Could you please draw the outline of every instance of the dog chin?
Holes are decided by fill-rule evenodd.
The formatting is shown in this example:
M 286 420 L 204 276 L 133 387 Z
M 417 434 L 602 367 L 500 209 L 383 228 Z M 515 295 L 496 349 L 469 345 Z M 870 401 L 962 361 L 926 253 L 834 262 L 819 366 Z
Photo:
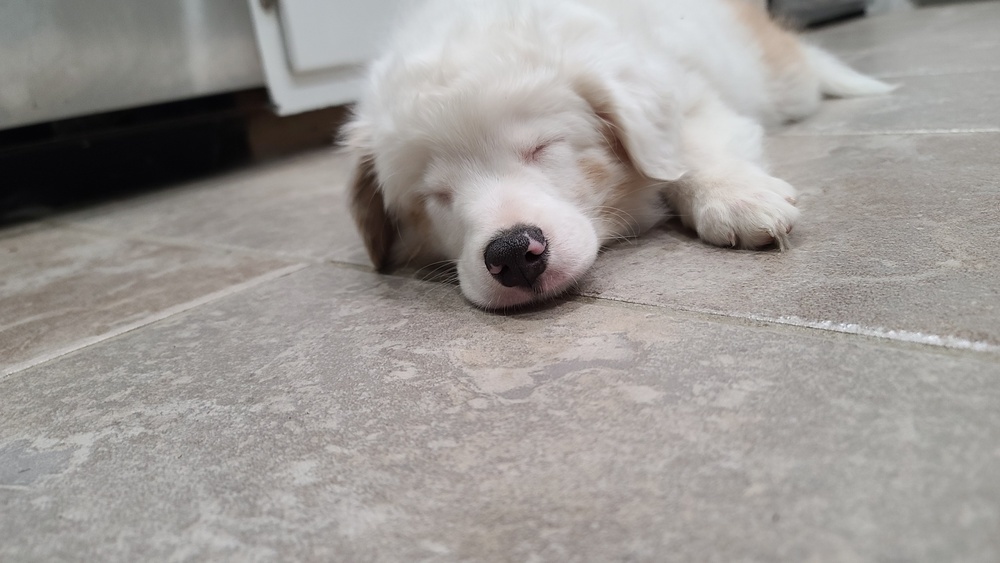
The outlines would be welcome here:
M 519 308 L 545 301 L 563 294 L 572 286 L 576 279 L 572 276 L 553 271 L 541 275 L 532 288 L 514 287 L 505 287 L 490 279 L 484 279 L 471 283 L 462 283 L 461 288 L 465 297 L 476 306 L 489 311 L 500 311 Z
M 595 237 L 592 251 L 579 253 L 569 260 L 555 261 L 563 263 L 553 263 L 535 282 L 531 288 L 517 287 L 505 287 L 488 275 L 482 275 L 479 271 L 486 272 L 480 265 L 464 268 L 464 261 L 460 261 L 458 269 L 461 290 L 466 299 L 478 307 L 490 311 L 502 311 L 520 308 L 544 302 L 566 293 L 586 273 L 596 260 L 598 249 L 598 245 Z M 476 272 L 470 275 L 470 271 Z

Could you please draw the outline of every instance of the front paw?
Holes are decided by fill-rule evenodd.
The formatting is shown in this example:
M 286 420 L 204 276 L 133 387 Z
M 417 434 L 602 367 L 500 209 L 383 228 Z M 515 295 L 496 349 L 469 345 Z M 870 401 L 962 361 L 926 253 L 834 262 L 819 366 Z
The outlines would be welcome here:
M 759 178 L 742 185 L 731 185 L 714 189 L 703 195 L 695 207 L 694 226 L 701 239 L 714 245 L 750 249 L 776 244 L 781 251 L 788 247 L 788 236 L 799 217 L 794 188 L 784 181 L 768 176 Z

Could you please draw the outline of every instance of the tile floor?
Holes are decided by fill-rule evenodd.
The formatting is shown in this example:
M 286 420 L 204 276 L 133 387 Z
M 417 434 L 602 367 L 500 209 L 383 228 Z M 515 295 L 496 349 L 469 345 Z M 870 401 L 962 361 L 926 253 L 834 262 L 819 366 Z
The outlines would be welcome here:
M 890 98 L 829 102 L 815 119 L 775 132 L 767 146 L 777 173 L 800 188 L 804 219 L 787 254 L 730 251 L 707 247 L 671 225 L 605 253 L 580 291 L 551 308 L 507 317 L 478 312 L 464 303 L 454 286 L 372 274 L 342 205 L 343 158 L 315 153 L 0 231 L 0 561 L 100 560 L 359 561 L 1000 561 L 1000 67 L 1000 2 L 920 10 L 851 22 L 812 34 L 857 67 L 902 85 Z

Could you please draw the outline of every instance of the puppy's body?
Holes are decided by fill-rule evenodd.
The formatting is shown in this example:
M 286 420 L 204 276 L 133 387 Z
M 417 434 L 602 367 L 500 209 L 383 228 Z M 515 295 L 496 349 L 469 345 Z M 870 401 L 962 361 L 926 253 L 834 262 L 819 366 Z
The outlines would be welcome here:
M 373 64 L 369 89 L 358 106 L 346 138 L 358 161 L 352 190 L 354 213 L 376 267 L 443 259 L 456 261 L 462 291 L 473 303 L 490 309 L 516 306 L 563 292 L 591 266 L 602 244 L 646 231 L 671 211 L 711 244 L 752 248 L 777 243 L 782 248 L 798 216 L 792 187 L 766 173 L 761 153 L 762 125 L 802 118 L 815 111 L 823 94 L 845 96 L 884 93 L 890 87 L 858 74 L 816 48 L 806 46 L 740 0 L 433 0 L 408 16 L 384 55 Z

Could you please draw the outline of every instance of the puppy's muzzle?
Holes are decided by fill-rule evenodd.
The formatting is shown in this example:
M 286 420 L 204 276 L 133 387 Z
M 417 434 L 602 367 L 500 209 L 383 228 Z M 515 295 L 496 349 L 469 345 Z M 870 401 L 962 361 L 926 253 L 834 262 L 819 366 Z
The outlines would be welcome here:
M 505 287 L 520 287 L 531 288 L 537 279 L 546 269 L 548 257 L 548 244 L 540 228 L 529 225 L 517 225 L 501 232 L 487 244 L 484 254 L 485 265 L 492 277 Z

